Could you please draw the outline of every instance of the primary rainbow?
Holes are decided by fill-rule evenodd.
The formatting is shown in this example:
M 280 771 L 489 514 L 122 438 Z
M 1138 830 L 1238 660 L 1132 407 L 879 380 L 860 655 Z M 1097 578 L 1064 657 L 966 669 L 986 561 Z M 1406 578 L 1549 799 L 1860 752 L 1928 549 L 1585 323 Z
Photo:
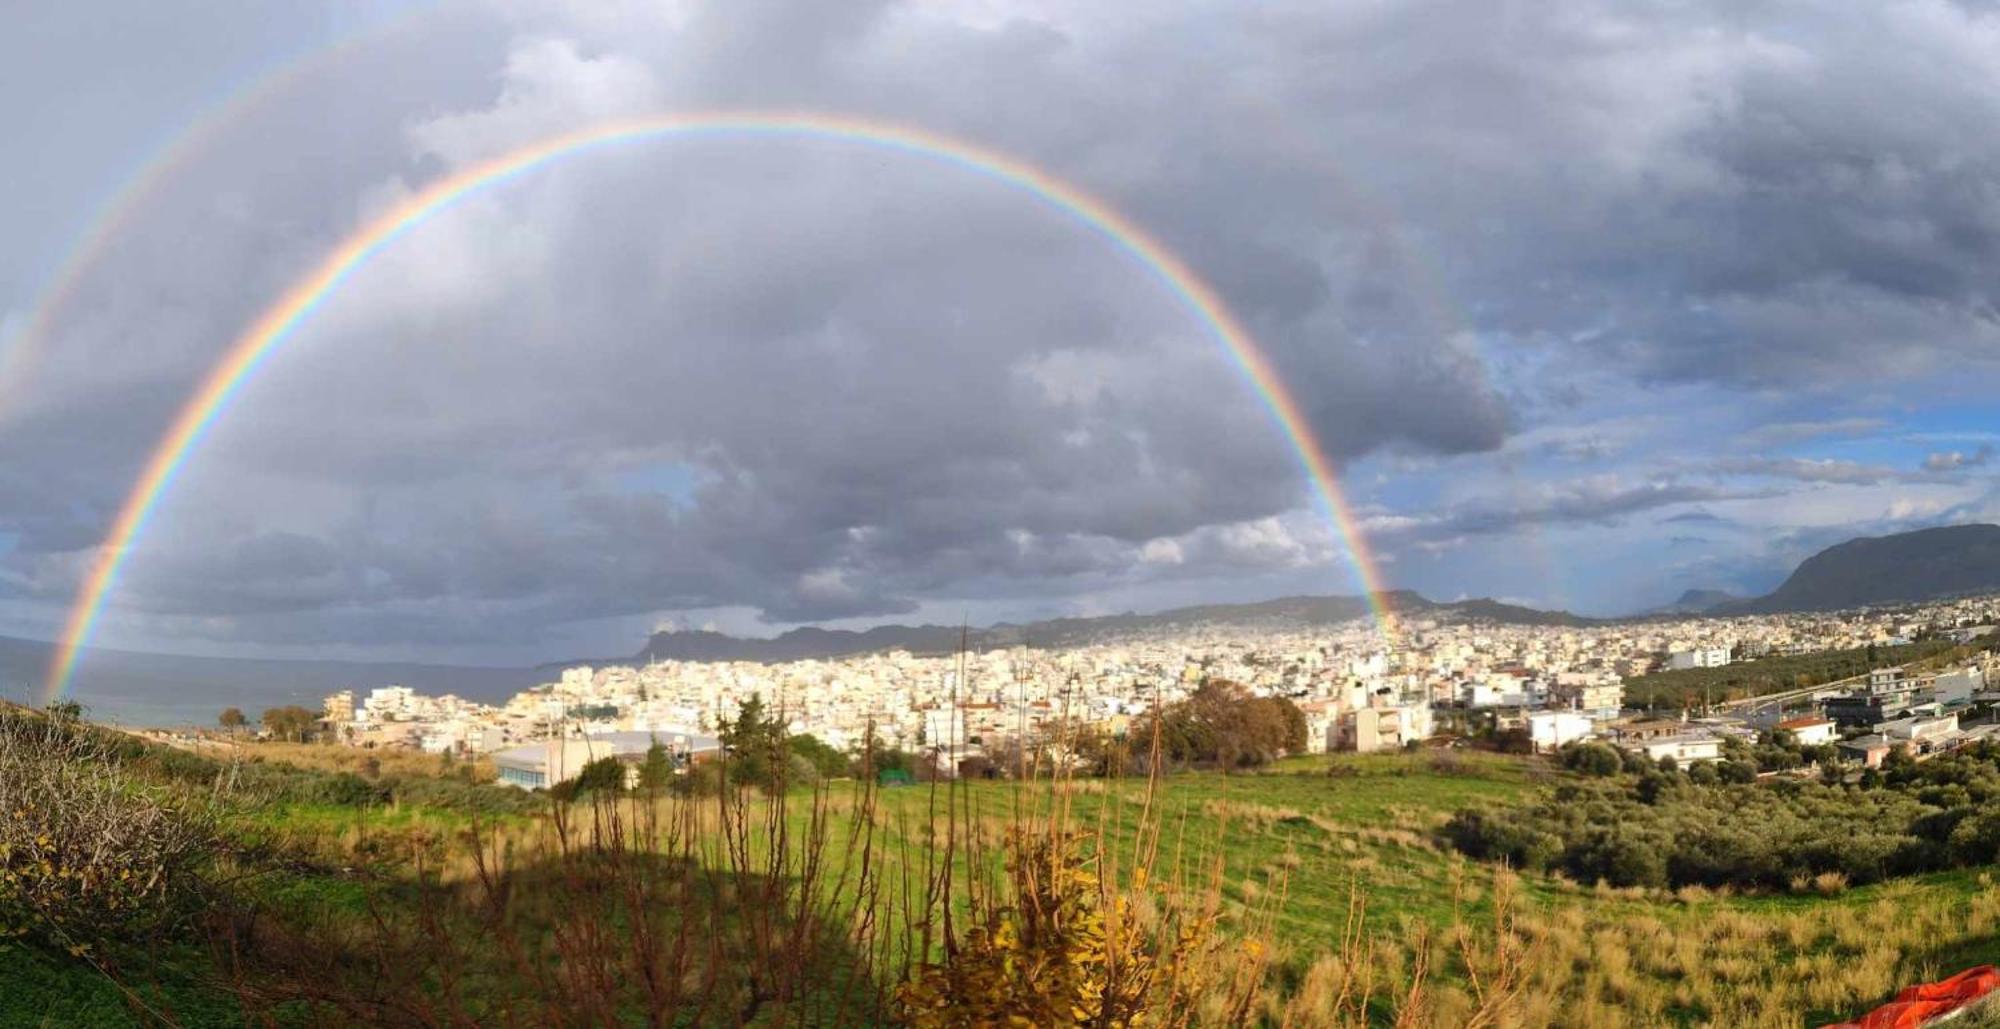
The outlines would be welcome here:
M 262 314 L 215 365 L 176 416 L 126 498 L 70 610 L 45 685 L 45 703 L 65 692 L 133 543 L 182 466 L 244 382 L 348 276 L 405 233 L 469 195 L 568 156 L 619 143 L 695 134 L 826 139 L 874 146 L 974 172 L 1023 191 L 1086 226 L 1146 267 L 1208 326 L 1261 397 L 1298 456 L 1317 497 L 1347 547 L 1378 626 L 1387 633 L 1394 630 L 1393 612 L 1382 603 L 1379 573 L 1337 483 L 1332 462 L 1272 364 L 1213 289 L 1161 243 L 1109 205 L 1024 162 L 965 141 L 919 129 L 824 114 L 777 112 L 708 112 L 619 121 L 543 140 L 445 177 L 366 223 Z

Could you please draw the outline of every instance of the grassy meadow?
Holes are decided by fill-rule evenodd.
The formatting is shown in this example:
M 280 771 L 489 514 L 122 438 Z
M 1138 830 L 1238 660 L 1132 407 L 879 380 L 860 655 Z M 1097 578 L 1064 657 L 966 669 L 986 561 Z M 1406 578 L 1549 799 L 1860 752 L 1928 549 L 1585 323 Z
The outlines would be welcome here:
M 1437 829 L 1459 809 L 1519 807 L 1572 775 L 1540 759 L 1471 752 L 1289 758 L 1254 773 L 1183 772 L 1146 780 L 991 781 L 878 788 L 848 779 L 766 795 L 589 797 L 561 805 L 479 784 L 466 765 L 360 764 L 334 748 L 245 746 L 232 760 L 128 750 L 123 765 L 136 782 L 174 782 L 215 800 L 217 854 L 184 932 L 74 953 L 60 938 L 24 930 L 0 941 L 0 1024 L 621 1024 L 648 1011 L 677 1024 L 950 1024 L 1021 984 L 985 979 L 971 969 L 1019 965 L 1034 982 L 1064 982 L 1064 968 L 1089 970 L 1074 986 L 1123 1020 L 1165 1025 L 1816 1025 L 1857 1014 L 1908 984 L 2000 958 L 2000 894 L 1991 867 L 1791 893 L 1618 889 L 1476 863 L 1438 842 Z M 1065 992 L 1030 1021 L 1060 1023 L 1074 1010 Z M 201 785 L 226 774 L 235 793 Z

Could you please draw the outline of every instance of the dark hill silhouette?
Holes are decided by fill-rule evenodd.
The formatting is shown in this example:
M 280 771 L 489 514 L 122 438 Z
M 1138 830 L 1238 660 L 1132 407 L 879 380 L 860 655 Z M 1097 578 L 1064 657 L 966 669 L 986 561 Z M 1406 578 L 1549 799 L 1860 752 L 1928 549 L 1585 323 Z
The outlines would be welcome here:
M 1746 599 L 1726 591 L 1710 589 L 1688 589 L 1673 603 L 1649 610 L 1645 615 L 1686 615 L 1706 613 L 1728 605 L 1741 603 Z
M 1126 633 L 1207 624 L 1262 624 L 1304 627 L 1331 625 L 1368 616 L 1371 607 L 1363 596 L 1295 596 L 1251 603 L 1191 606 L 1147 614 L 1130 613 L 1084 618 L 1063 618 L 1023 624 L 1005 623 L 966 630 L 964 637 L 974 650 L 1021 645 L 1056 647 L 1073 645 Z M 834 657 L 895 649 L 921 654 L 950 653 L 960 645 L 961 627 L 932 625 L 912 626 L 891 625 L 856 631 L 803 627 L 772 638 L 740 638 L 710 631 L 657 632 L 631 661 L 674 660 L 738 660 L 768 662 Z M 1376 595 L 1385 607 L 1401 615 L 1423 614 L 1452 620 L 1531 625 L 1588 625 L 1598 621 L 1562 612 L 1547 612 L 1483 598 L 1446 603 L 1433 602 L 1411 590 L 1395 590 Z
M 1907 603 L 2000 590 L 2000 525 L 1970 524 L 1855 539 L 1827 548 L 1807 559 L 1771 594 L 1721 608 L 1716 613 L 1743 614 L 1818 611 Z

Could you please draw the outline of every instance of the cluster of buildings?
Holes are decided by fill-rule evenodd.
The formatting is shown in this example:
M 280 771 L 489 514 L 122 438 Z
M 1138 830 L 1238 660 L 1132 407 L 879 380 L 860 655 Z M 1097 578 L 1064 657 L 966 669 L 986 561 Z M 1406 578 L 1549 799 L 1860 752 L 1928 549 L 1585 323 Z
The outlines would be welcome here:
M 1123 634 L 1064 649 L 1009 648 L 938 657 L 898 651 L 785 663 L 662 661 L 641 666 L 575 667 L 496 706 L 452 696 L 429 697 L 399 686 L 335 693 L 325 701 L 323 728 L 329 738 L 348 745 L 494 755 L 504 781 L 531 788 L 561 782 L 595 754 L 635 761 L 656 742 L 666 742 L 682 762 L 716 750 L 716 734 L 754 694 L 795 733 L 808 733 L 839 749 L 855 749 L 871 731 L 879 743 L 930 756 L 944 773 L 1012 741 L 1046 741 L 1062 728 L 1083 725 L 1118 735 L 1156 706 L 1182 700 L 1208 678 L 1232 679 L 1258 694 L 1288 697 L 1307 715 L 1309 750 L 1380 751 L 1479 729 L 1520 731 L 1540 750 L 1593 736 L 1685 762 L 1715 757 L 1721 738 L 1782 724 L 1801 736 L 1849 737 L 1858 760 L 1878 762 L 1876 739 L 1928 751 L 1962 743 L 1985 730 L 1961 723 L 1965 713 L 1989 699 L 1984 666 L 1915 675 L 1890 668 L 1865 681 L 1791 694 L 1753 708 L 1676 713 L 1672 719 L 1644 719 L 1625 709 L 1624 680 L 1659 669 L 1713 667 L 1759 656 L 1900 643 L 1925 633 L 1977 633 L 2000 617 L 2000 598 L 1982 598 L 1896 611 L 1675 620 L 1564 627 L 1460 622 L 1446 617 L 1405 619 L 1391 636 L 1367 621 L 1330 625 L 1199 622 Z

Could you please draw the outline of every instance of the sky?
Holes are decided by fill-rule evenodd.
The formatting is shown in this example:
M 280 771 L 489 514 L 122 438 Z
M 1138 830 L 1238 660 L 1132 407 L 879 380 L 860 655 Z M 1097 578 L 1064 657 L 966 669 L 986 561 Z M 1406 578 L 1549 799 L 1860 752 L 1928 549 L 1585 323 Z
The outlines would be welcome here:
M 0 200 L 0 635 L 52 639 L 138 470 L 197 381 L 259 313 L 370 217 L 438 179 L 550 136 L 622 118 L 720 110 L 805 109 L 943 132 L 1037 166 L 1140 223 L 1217 291 L 1275 365 L 1329 455 L 1384 582 L 1442 600 L 1480 596 L 1601 615 L 1642 611 L 1694 588 L 1763 593 L 1814 550 L 1846 538 L 2000 517 L 2000 297 L 2000 9 L 1985 3 L 1216 3 L 866 2 L 115 3 L 26 0 L 0 36 L 0 118 L 13 158 Z M 802 623 L 988 622 L 1360 590 L 1353 551 L 1316 504 L 1296 452 L 1208 328 L 1128 254 L 1029 196 L 962 169 L 846 142 L 765 137 L 664 139 L 556 161 L 430 219 L 349 277 L 239 391 L 134 543 L 95 642 L 177 653 L 509 663 L 631 653 L 654 628 L 707 626 L 762 636 Z

